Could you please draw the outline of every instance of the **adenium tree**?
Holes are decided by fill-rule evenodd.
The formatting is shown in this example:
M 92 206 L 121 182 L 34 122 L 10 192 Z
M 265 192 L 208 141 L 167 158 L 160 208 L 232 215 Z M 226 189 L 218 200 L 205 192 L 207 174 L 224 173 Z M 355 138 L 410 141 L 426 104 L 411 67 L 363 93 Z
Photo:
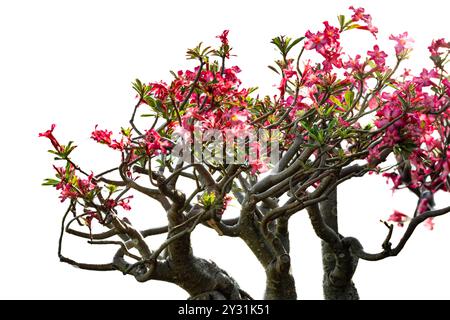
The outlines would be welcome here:
M 217 48 L 198 46 L 187 51 L 187 57 L 199 62 L 195 69 L 172 72 L 173 82 L 133 82 L 137 101 L 127 128 L 122 128 L 118 134 L 96 126 L 90 138 L 118 152 L 121 160 L 117 167 L 96 174 L 80 166 L 70 158 L 75 146 L 72 142 L 62 145 L 54 135 L 55 125 L 38 135 L 50 139 L 56 161 L 54 178 L 46 179 L 44 184 L 55 187 L 62 202 L 69 204 L 63 219 L 59 250 L 59 260 L 83 269 L 101 271 L 118 270 L 142 283 L 153 279 L 174 283 L 188 292 L 192 299 L 252 299 L 233 278 L 213 262 L 196 256 L 189 239 L 199 224 L 212 228 L 221 236 L 241 238 L 258 260 L 266 275 L 265 299 L 297 299 L 295 281 L 291 274 L 290 244 L 288 228 L 290 218 L 305 209 L 316 234 L 322 241 L 323 271 L 323 290 L 325 299 L 358 299 L 358 292 L 352 280 L 359 259 L 374 261 L 398 255 L 420 223 L 433 229 L 433 218 L 450 212 L 450 207 L 435 209 L 434 194 L 450 189 L 450 82 L 445 68 L 450 52 L 450 43 L 442 39 L 434 40 L 429 47 L 431 63 L 415 76 L 409 71 L 399 72 L 399 67 L 411 52 L 413 40 L 405 33 L 390 36 L 394 46 L 383 50 L 376 44 L 367 52 L 352 56 L 344 53 L 340 40 L 342 34 L 365 30 L 375 41 L 378 30 L 364 9 L 350 7 L 350 16 L 339 15 L 337 25 L 325 21 L 321 31 L 308 31 L 298 39 L 282 36 L 272 39 L 281 56 L 271 68 L 280 78 L 277 95 L 261 97 L 253 95 L 255 88 L 243 88 L 238 76 L 241 70 L 236 66 L 229 66 L 232 49 L 228 41 L 228 29 L 219 35 Z M 367 253 L 358 239 L 338 232 L 337 191 L 348 179 L 379 173 L 391 182 L 394 190 L 407 188 L 418 197 L 415 212 L 386 214 L 387 237 L 380 240 L 381 248 L 377 253 Z M 63 233 L 86 239 L 92 245 L 117 245 L 117 253 L 105 264 L 80 263 L 62 255 Z M 141 230 L 133 226 L 131 214 L 124 218 L 124 212 L 131 210 L 133 193 L 141 193 L 167 213 L 167 227 Z M 240 204 L 239 218 L 226 218 L 229 201 Z M 402 239 L 394 246 L 390 241 L 395 225 L 404 226 Z M 166 240 L 158 247 L 151 246 L 146 239 L 159 234 L 167 234 Z M 148 120 L 146 127 L 138 128 L 134 120 L 139 114 Z M 104 232 L 92 232 L 93 223 L 104 228 Z M 389 66 L 387 52 L 391 52 L 395 64 Z M 180 185 L 188 186 L 189 193 L 182 192 Z

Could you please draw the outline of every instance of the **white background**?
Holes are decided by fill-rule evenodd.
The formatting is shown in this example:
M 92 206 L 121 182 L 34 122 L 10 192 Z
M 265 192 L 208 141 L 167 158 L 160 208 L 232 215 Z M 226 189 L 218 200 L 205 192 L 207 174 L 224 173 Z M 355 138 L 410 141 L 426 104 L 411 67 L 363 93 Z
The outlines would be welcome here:
M 194 67 L 183 58 L 185 50 L 201 41 L 217 45 L 216 35 L 230 28 L 230 41 L 237 56 L 231 63 L 241 66 L 244 85 L 261 87 L 261 92 L 273 92 L 273 84 L 278 81 L 266 66 L 277 56 L 269 40 L 278 35 L 302 36 L 307 29 L 317 30 L 325 19 L 335 23 L 337 13 L 347 13 L 349 4 L 364 5 L 380 30 L 378 44 L 389 54 L 393 54 L 393 43 L 387 40 L 390 33 L 398 34 L 407 30 L 415 40 L 415 50 L 409 64 L 415 71 L 429 65 L 426 48 L 433 38 L 449 37 L 448 1 L 413 2 L 409 1 L 220 1 L 16 1 L 0 1 L 0 99 L 2 130 L 1 166 L 0 298 L 92 298 L 155 299 L 188 298 L 184 291 L 171 284 L 152 282 L 141 284 L 117 272 L 99 273 L 79 270 L 58 262 L 56 253 L 60 219 L 66 207 L 59 203 L 55 190 L 39 186 L 43 179 L 52 175 L 48 141 L 37 137 L 37 133 L 48 129 L 51 123 L 57 123 L 56 136 L 62 141 L 75 140 L 79 146 L 74 155 L 81 166 L 94 172 L 115 164 L 119 160 L 118 155 L 88 139 L 96 123 L 115 131 L 127 123 L 134 101 L 130 82 L 138 77 L 145 81 L 171 79 L 168 71 Z M 420 226 L 400 256 L 377 262 L 360 262 L 355 278 L 362 299 L 449 298 L 450 243 L 448 234 L 450 217 L 436 218 L 436 229 L 431 232 Z M 386 232 L 379 219 L 387 217 L 395 208 L 410 214 L 415 207 L 415 199 L 407 193 L 392 193 L 382 177 L 369 177 L 348 182 L 340 189 L 339 202 L 341 234 L 358 236 L 368 251 L 378 251 Z M 264 288 L 264 272 L 240 239 L 219 238 L 213 231 L 200 227 L 194 234 L 194 250 L 197 255 L 214 260 L 237 280 L 241 286 L 256 298 L 261 298 Z M 321 299 L 321 276 L 320 243 L 313 234 L 304 212 L 293 217 L 291 225 L 293 272 L 296 278 L 299 297 L 305 299 Z M 94 248 L 76 239 L 68 238 L 64 253 L 80 260 L 94 262 L 110 262 L 114 248 Z M 136 199 L 130 219 L 141 227 L 158 226 L 164 223 L 164 213 L 154 204 Z M 373 38 L 366 32 L 356 30 L 342 37 L 346 53 L 364 52 L 373 46 Z M 439 194 L 437 199 L 438 208 L 449 204 L 449 194 Z M 396 240 L 404 229 L 396 228 Z

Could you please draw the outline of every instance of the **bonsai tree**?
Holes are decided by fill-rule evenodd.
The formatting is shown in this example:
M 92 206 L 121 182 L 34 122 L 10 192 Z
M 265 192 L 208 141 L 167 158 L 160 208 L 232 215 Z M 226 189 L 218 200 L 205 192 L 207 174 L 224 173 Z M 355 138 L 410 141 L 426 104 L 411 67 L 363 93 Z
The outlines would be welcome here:
M 377 29 L 364 9 L 350 7 L 350 16 L 339 15 L 337 25 L 324 21 L 323 31 L 308 31 L 300 39 L 281 36 L 271 40 L 281 55 L 271 68 L 279 77 L 278 92 L 273 96 L 255 96 L 255 88 L 243 88 L 238 76 L 241 70 L 229 62 L 233 52 L 228 40 L 228 29 L 219 36 L 217 48 L 201 45 L 187 51 L 187 58 L 199 62 L 195 69 L 172 72 L 173 82 L 143 82 L 137 79 L 133 84 L 137 101 L 128 124 L 117 133 L 96 126 L 90 137 L 121 155 L 117 167 L 94 173 L 74 162 L 71 157 L 76 147 L 72 141 L 62 145 L 54 133 L 55 125 L 38 135 L 50 139 L 52 148 L 49 152 L 55 156 L 55 177 L 46 179 L 44 184 L 55 187 L 62 202 L 68 205 L 62 220 L 59 254 L 60 261 L 83 269 L 98 271 L 117 270 L 142 282 L 157 280 L 174 283 L 188 292 L 192 299 L 252 299 L 227 272 L 213 262 L 197 256 L 191 245 L 191 235 L 200 224 L 215 230 L 220 237 L 240 237 L 258 260 L 266 275 L 265 299 L 297 299 L 295 282 L 291 272 L 289 221 L 294 214 L 306 210 L 315 233 L 322 240 L 323 274 L 323 290 L 325 299 L 359 299 L 353 278 L 359 259 L 375 261 L 398 255 L 421 222 L 432 230 L 434 217 L 450 212 L 450 207 L 435 209 L 434 196 L 439 191 L 447 192 L 450 187 L 450 82 L 445 68 L 450 52 L 450 43 L 442 39 L 434 40 L 429 47 L 431 61 L 418 76 L 399 69 L 410 53 L 412 41 L 406 33 L 391 36 L 393 65 L 387 63 L 388 54 L 375 44 L 372 50 L 353 56 L 344 54 L 340 41 L 341 34 L 364 31 L 376 39 Z M 397 211 L 386 215 L 386 239 L 380 239 L 380 252 L 368 253 L 357 238 L 339 232 L 337 193 L 346 181 L 367 174 L 381 174 L 391 182 L 394 190 L 407 188 L 418 197 L 415 212 L 403 213 Z M 117 253 L 103 264 L 80 263 L 62 254 L 63 234 L 84 238 L 92 245 L 117 245 Z M 135 227 L 130 216 L 124 216 L 131 209 L 133 194 L 143 194 L 157 208 L 167 215 L 167 226 L 142 230 Z M 240 208 L 239 218 L 227 218 L 227 208 L 231 201 Z M 394 245 L 390 241 L 396 225 L 404 227 L 402 239 Z M 166 240 L 159 246 L 151 245 L 148 238 L 166 233 Z M 137 127 L 137 116 L 145 125 Z

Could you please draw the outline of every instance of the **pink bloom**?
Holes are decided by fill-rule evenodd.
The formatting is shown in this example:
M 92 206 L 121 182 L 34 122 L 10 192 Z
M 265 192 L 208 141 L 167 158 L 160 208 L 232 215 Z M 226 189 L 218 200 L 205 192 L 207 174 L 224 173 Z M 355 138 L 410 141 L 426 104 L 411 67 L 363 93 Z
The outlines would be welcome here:
M 369 57 L 373 60 L 376 65 L 378 70 L 383 70 L 385 65 L 385 59 L 387 56 L 387 55 L 384 51 L 380 51 L 378 45 L 375 45 L 373 49 L 373 51 L 368 51 L 367 53 Z
M 261 173 L 265 172 L 269 170 L 269 168 L 263 159 L 262 160 L 261 146 L 258 142 L 254 141 L 254 142 L 250 143 L 249 150 L 250 153 L 248 159 L 249 157 L 249 164 L 251 168 L 251 174 Z
M 128 211 L 131 210 L 131 206 L 129 205 L 130 201 L 133 197 L 132 195 L 118 201 L 117 204 L 117 205 L 122 207 L 123 209 Z
M 338 117 L 338 122 L 341 126 L 345 127 L 349 127 L 350 125 L 351 124 L 342 118 L 342 117 Z
M 253 175 L 257 173 L 263 173 L 269 170 L 269 168 L 265 162 L 260 159 L 256 159 L 258 160 L 254 160 L 250 161 L 251 170 L 251 174 Z
M 446 89 L 445 93 L 446 91 L 447 96 L 449 96 L 450 98 L 450 81 L 446 78 L 445 77 L 442 81 L 442 83 L 445 87 Z
M 170 148 L 170 144 L 169 142 L 162 139 L 158 132 L 153 129 L 146 131 L 144 140 L 146 152 L 149 155 L 157 155 L 161 152 L 165 155 L 168 151 L 169 146 Z
M 283 70 L 285 77 L 288 79 L 292 78 L 294 76 L 298 76 L 297 73 L 298 72 L 293 69 L 292 61 L 289 61 L 288 64 L 287 68 Z
M 425 198 L 424 198 L 422 199 L 421 199 L 418 205 L 417 211 L 420 215 L 421 214 L 425 212 L 428 211 L 429 207 L 429 199 Z
M 70 183 L 64 183 L 62 182 L 56 186 L 56 189 L 61 191 L 59 198 L 61 199 L 61 202 L 63 202 L 67 199 L 75 199 L 78 197 L 78 193 L 75 191 Z
M 228 115 L 231 121 L 230 125 L 232 126 L 238 124 L 247 123 L 250 117 L 250 116 L 249 112 L 245 109 L 241 110 L 239 107 L 232 107 L 232 108 L 228 110 Z
M 351 6 L 348 8 L 354 12 L 354 13 L 352 16 L 352 21 L 356 22 L 361 20 L 365 20 L 369 19 L 370 15 L 366 14 L 364 14 L 365 10 L 365 9 L 361 7 L 357 8 L 355 8 L 352 6 Z
M 343 62 L 343 67 L 346 69 L 350 69 L 350 71 L 351 73 L 362 74 L 364 73 L 364 69 L 366 65 L 366 63 L 360 63 L 361 55 L 357 54 L 353 59 L 349 56 L 349 60 L 345 62 Z M 346 72 L 347 75 L 354 76 L 350 74 Z
M 85 220 L 86 226 L 90 229 L 91 229 L 92 223 L 93 220 L 95 219 L 101 222 L 101 219 L 97 213 L 98 212 L 90 211 L 86 211 L 87 216 L 84 217 L 84 222 Z
M 404 33 L 397 36 L 392 35 L 388 38 L 397 42 L 395 46 L 395 49 L 397 56 L 403 55 L 409 52 L 412 48 L 412 44 L 414 41 L 412 38 L 408 37 L 408 32 L 404 32 Z
M 91 135 L 91 138 L 99 143 L 110 145 L 112 141 L 111 139 L 112 131 L 104 130 L 97 130 L 98 125 L 96 125 L 94 130 Z
M 215 37 L 218 38 L 219 38 L 222 43 L 222 45 L 227 45 L 229 44 L 228 39 L 229 30 L 224 30 L 222 34 Z
M 309 31 L 307 31 L 305 35 L 308 40 L 305 41 L 305 49 L 310 50 L 315 49 L 320 51 L 327 42 L 325 37 L 323 33 L 319 32 L 314 34 Z
M 52 144 L 54 148 L 57 152 L 62 152 L 63 150 L 62 146 L 59 143 L 55 137 L 54 138 L 53 132 L 56 126 L 57 125 L 53 124 L 51 125 L 51 129 L 39 134 L 38 136 L 41 137 L 45 137 L 49 139 Z
M 156 98 L 162 101 L 166 100 L 167 97 L 169 93 L 169 91 L 165 82 L 160 82 L 158 83 L 151 83 L 149 84 L 151 87 L 150 91 L 153 92 Z
M 433 77 L 435 79 L 439 77 L 439 74 L 433 69 L 429 71 L 428 71 L 424 68 L 420 74 L 419 77 L 415 77 L 414 79 L 414 83 L 424 87 L 430 86 L 434 86 L 436 84 L 432 81 Z
M 434 225 L 433 218 L 428 218 L 424 223 L 424 225 L 427 229 L 432 230 L 434 229 Z
M 394 210 L 394 213 L 389 216 L 388 221 L 391 221 L 395 222 L 401 227 L 403 226 L 405 222 L 409 221 L 411 218 L 408 216 L 396 210 Z
M 111 148 L 115 150 L 124 150 L 125 146 L 125 142 L 123 138 L 119 141 L 111 138 L 112 134 L 112 131 L 104 130 L 99 130 L 97 129 L 98 125 L 96 125 L 94 130 L 91 134 L 91 138 L 99 143 L 108 145 Z
M 391 181 L 392 179 L 393 184 L 394 184 L 392 189 L 394 190 L 399 188 L 398 187 L 402 184 L 402 181 L 401 176 L 394 172 L 390 173 L 383 173 L 382 176 L 388 178 L 387 184 L 390 178 Z
M 85 195 L 89 193 L 90 191 L 94 190 L 96 186 L 96 182 L 95 182 L 93 173 L 91 173 L 88 177 L 87 179 L 79 179 L 77 180 L 78 188 L 83 195 Z
M 357 29 L 367 30 L 372 33 L 372 34 L 376 39 L 376 33 L 378 33 L 378 28 L 372 25 L 372 18 L 370 14 L 365 14 L 365 9 L 363 8 L 353 8 L 355 7 L 351 6 L 348 8 L 354 12 L 352 16 L 352 21 L 355 22 L 362 21 L 367 24 L 365 25 L 355 25 Z
M 441 52 L 439 52 L 440 47 L 441 48 L 450 48 L 450 42 L 446 42 L 444 38 L 440 38 L 442 39 L 434 40 L 433 40 L 431 44 L 428 48 L 430 52 L 432 57 L 440 56 Z

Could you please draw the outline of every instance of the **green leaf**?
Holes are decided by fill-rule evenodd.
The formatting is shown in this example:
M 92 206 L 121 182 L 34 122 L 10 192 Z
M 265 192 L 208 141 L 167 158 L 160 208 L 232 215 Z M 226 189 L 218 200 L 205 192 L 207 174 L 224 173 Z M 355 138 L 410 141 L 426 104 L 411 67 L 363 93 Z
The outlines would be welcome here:
M 408 109 L 408 105 L 406 101 L 399 95 L 397 96 L 401 103 L 402 103 L 403 109 L 404 111 Z
M 350 109 L 353 103 L 354 99 L 354 92 L 350 90 L 349 90 L 345 92 L 344 98 L 347 106 L 347 110 Z
M 200 200 L 200 202 L 203 206 L 204 204 L 205 209 L 208 209 L 214 206 L 216 200 L 216 196 L 214 192 L 204 192 L 201 197 Z
M 289 44 L 286 50 L 286 54 L 297 44 L 304 39 L 305 39 L 305 37 L 301 37 L 296 39 L 290 44 Z
M 121 127 L 121 131 L 124 136 L 129 137 L 131 136 L 132 129 L 131 127 L 127 128 Z
M 329 99 L 334 103 L 340 107 L 343 108 L 341 101 L 334 96 L 330 96 L 330 98 Z
M 345 15 L 338 15 L 338 19 L 341 31 L 342 30 L 343 30 L 345 23 Z
M 45 181 L 41 184 L 44 186 L 55 186 L 60 183 L 60 181 L 55 179 L 48 178 L 43 180 Z
M 268 68 L 275 72 L 276 73 L 280 75 L 280 72 L 278 70 L 277 71 L 275 67 L 269 65 Z

